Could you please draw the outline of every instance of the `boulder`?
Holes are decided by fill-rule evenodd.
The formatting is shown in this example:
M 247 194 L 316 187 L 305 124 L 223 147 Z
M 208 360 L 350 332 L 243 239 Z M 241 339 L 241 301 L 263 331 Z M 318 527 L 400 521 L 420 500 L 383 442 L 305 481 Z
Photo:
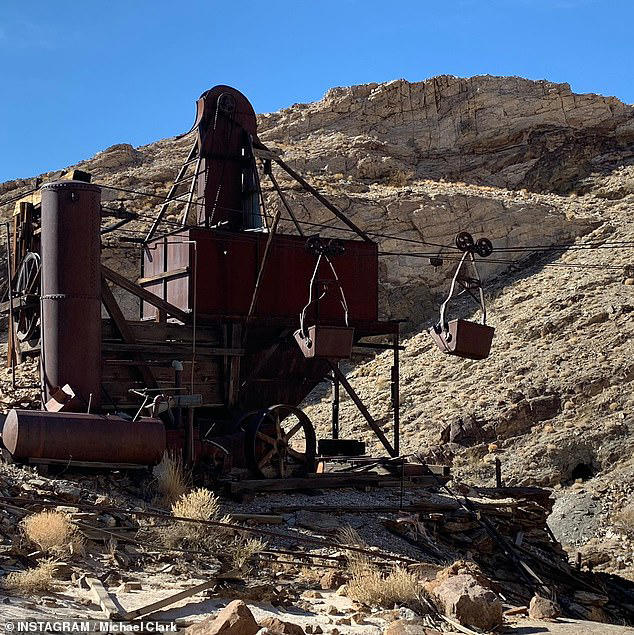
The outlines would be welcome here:
M 303 510 L 297 513 L 295 517 L 295 522 L 297 525 L 319 533 L 335 533 L 340 527 L 340 523 L 333 515 L 320 512 L 303 511 Z
M 489 630 L 494 628 L 502 623 L 502 603 L 494 592 L 484 587 L 471 574 L 461 574 L 451 576 L 430 588 L 444 614 L 455 619 L 463 625 Z
M 217 614 L 217 616 L 208 618 L 187 628 L 185 632 L 188 635 L 255 635 L 260 629 L 251 612 L 245 603 L 240 600 L 235 600 L 230 603 Z
M 277 635 L 306 635 L 302 627 L 294 623 L 283 621 L 275 617 L 267 617 L 260 621 L 260 626 L 266 628 L 270 633 L 274 633 Z
M 560 614 L 559 606 L 551 600 L 538 595 L 534 595 L 530 602 L 528 612 L 530 619 L 553 619 L 559 616 Z
M 323 590 L 334 590 L 339 589 L 342 585 L 346 583 L 346 577 L 339 571 L 335 569 L 331 569 L 321 577 L 320 585 Z

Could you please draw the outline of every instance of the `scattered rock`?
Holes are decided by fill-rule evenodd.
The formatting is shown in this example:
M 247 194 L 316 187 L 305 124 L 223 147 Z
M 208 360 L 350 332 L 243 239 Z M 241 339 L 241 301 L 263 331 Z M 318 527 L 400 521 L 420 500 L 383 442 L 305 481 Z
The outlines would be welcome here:
M 295 523 L 300 526 L 308 529 L 322 533 L 334 533 L 340 528 L 340 524 L 338 520 L 334 515 L 319 512 L 301 511 L 295 515 Z
M 314 599 L 319 599 L 323 598 L 323 594 L 321 592 L 314 590 L 307 590 L 301 595 L 305 598 Z
M 426 628 L 419 622 L 414 622 L 406 620 L 398 620 L 388 625 L 388 626 L 384 631 L 384 635 L 434 635 L 441 632 L 432 629 Z
M 528 614 L 531 619 L 554 619 L 560 615 L 560 611 L 558 605 L 551 600 L 538 595 L 534 595 L 530 602 L 528 610 Z
M 325 573 L 322 577 L 320 581 L 320 585 L 322 589 L 327 590 L 333 590 L 338 589 L 346 582 L 346 578 L 341 571 L 336 569 L 332 569 Z
M 470 574 L 459 574 L 448 578 L 433 586 L 431 590 L 443 611 L 446 615 L 455 619 L 465 626 L 471 626 L 487 630 L 493 629 L 502 623 L 502 603 L 494 592 L 485 588 Z
M 236 600 L 231 602 L 219 612 L 217 616 L 208 618 L 199 623 L 192 625 L 184 631 L 189 635 L 254 635 L 258 632 L 259 627 L 247 605 L 242 600 Z
M 277 635 L 304 635 L 305 631 L 301 626 L 293 623 L 281 620 L 275 617 L 267 617 L 260 621 L 260 626 L 267 628 L 269 632 L 274 633 Z

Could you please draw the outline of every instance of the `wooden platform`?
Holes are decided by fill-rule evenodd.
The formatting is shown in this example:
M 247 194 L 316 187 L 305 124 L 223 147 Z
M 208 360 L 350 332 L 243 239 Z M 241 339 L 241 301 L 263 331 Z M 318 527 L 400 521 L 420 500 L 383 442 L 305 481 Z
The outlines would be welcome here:
M 251 493 L 258 493 L 284 491 L 316 490 L 323 489 L 366 487 L 412 487 L 421 488 L 439 487 L 450 480 L 449 476 L 431 474 L 401 479 L 391 474 L 342 472 L 334 473 L 314 474 L 299 478 L 267 479 L 231 481 L 224 482 L 225 493 L 232 496 Z

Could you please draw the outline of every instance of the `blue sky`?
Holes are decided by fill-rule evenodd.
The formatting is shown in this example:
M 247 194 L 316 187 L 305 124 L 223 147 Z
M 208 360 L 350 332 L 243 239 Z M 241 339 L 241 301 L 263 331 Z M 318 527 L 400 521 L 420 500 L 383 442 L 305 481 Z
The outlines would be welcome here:
M 378 0 L 263 0 L 255 1 L 147 0 L 71 1 L 2 0 L 0 4 L 0 182 L 69 166 L 115 143 L 144 144 L 188 130 L 193 119 L 195 99 L 206 89 L 221 82 L 235 86 L 249 97 L 257 112 L 268 112 L 300 102 L 318 100 L 329 87 L 402 78 L 415 82 L 439 74 L 467 76 L 479 74 L 512 75 L 570 83 L 575 92 L 597 92 L 634 102 L 632 25 L 634 21 L 634 0 Z

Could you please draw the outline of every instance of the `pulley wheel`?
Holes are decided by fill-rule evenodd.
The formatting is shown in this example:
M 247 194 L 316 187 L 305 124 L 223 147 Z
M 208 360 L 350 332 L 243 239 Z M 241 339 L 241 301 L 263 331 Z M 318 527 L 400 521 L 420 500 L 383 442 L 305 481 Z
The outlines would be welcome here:
M 18 269 L 14 291 L 15 297 L 22 297 L 30 295 L 34 297 L 40 295 L 40 283 L 41 261 L 39 254 L 34 252 L 27 252 L 20 264 Z M 39 301 L 14 309 L 15 332 L 19 341 L 28 341 L 39 338 L 40 320 L 40 311 Z
M 306 475 L 315 471 L 316 439 L 314 427 L 305 413 L 294 406 L 279 404 L 255 413 L 250 413 L 243 418 L 245 435 L 245 458 L 250 469 L 258 476 L 265 478 L 281 478 Z
M 476 252 L 482 257 L 488 257 L 493 251 L 493 246 L 490 240 L 486 238 L 481 238 L 477 240 L 475 247 Z
M 465 231 L 457 234 L 455 239 L 455 243 L 458 249 L 463 252 L 470 251 L 474 245 L 474 241 L 472 235 Z

